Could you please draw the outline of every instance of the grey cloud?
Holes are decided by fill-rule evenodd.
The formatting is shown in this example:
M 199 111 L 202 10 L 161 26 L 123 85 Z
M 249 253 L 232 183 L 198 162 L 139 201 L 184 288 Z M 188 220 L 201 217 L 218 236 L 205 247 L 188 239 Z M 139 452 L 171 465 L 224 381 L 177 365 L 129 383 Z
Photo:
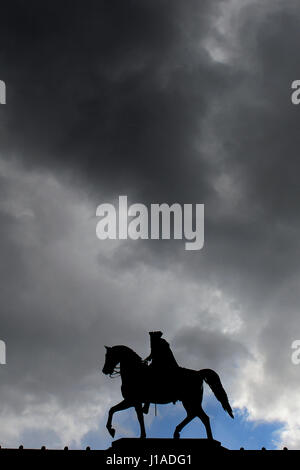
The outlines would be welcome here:
M 225 362 L 230 363 L 236 367 L 237 365 L 237 358 L 241 362 L 251 358 L 251 356 L 244 345 L 227 335 L 219 332 L 199 328 L 186 328 L 181 329 L 177 334 L 173 340 L 177 350 L 180 352 L 180 356 L 185 359 L 186 363 L 192 362 L 196 366 L 196 361 L 198 365 L 197 369 L 206 368 L 211 368 L 217 370 L 223 367 Z

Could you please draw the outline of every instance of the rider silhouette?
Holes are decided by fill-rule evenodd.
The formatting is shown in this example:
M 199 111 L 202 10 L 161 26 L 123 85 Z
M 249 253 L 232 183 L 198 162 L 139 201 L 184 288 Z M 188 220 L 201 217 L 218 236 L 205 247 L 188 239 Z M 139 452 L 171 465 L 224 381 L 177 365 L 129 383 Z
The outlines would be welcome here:
M 149 332 L 150 337 L 150 341 L 151 353 L 145 360 L 146 363 L 151 361 L 149 368 L 154 375 L 156 381 L 163 383 L 165 383 L 169 381 L 175 368 L 178 368 L 179 366 L 171 350 L 169 343 L 162 337 L 163 333 L 160 331 L 156 331 L 152 332 Z M 143 408 L 143 411 L 146 415 L 148 412 L 150 403 L 146 401 Z
M 152 332 L 149 332 L 150 338 L 150 342 L 151 352 L 149 356 L 144 360 L 148 362 L 151 360 L 150 368 L 154 368 L 158 371 L 160 370 L 164 370 L 175 367 L 179 367 L 171 350 L 169 344 L 166 340 L 162 338 L 163 333 L 160 331 L 156 331 Z

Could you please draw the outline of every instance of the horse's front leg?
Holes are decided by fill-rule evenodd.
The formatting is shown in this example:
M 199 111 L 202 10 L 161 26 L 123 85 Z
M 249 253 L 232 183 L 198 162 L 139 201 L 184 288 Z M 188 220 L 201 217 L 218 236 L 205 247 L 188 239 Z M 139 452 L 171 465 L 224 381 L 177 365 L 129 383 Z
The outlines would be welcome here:
M 140 438 L 145 438 L 146 436 L 144 421 L 143 410 L 142 403 L 139 403 L 135 405 L 135 408 L 137 416 L 140 425 L 140 429 L 141 435 L 140 433 Z
M 108 418 L 107 422 L 106 427 L 111 436 L 114 437 L 115 433 L 115 430 L 116 429 L 112 428 L 112 419 L 115 412 L 119 411 L 124 410 L 133 406 L 133 404 L 127 400 L 126 399 L 109 409 Z

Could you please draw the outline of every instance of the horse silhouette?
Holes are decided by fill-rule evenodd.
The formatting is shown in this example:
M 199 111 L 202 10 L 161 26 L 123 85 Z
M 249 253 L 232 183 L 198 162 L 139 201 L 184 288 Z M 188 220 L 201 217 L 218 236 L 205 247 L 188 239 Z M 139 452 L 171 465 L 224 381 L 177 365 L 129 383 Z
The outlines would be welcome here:
M 106 350 L 105 363 L 102 372 L 107 375 L 113 376 L 119 374 L 122 381 L 121 390 L 124 400 L 110 409 L 106 426 L 111 436 L 115 436 L 115 430 L 112 426 L 112 420 L 114 413 L 131 407 L 135 408 L 140 427 L 140 437 L 145 439 L 146 433 L 144 424 L 143 403 L 166 404 L 180 400 L 188 416 L 176 426 L 173 437 L 179 439 L 181 430 L 196 417 L 200 418 L 205 427 L 208 439 L 213 439 L 209 418 L 201 407 L 203 395 L 203 380 L 207 383 L 227 413 L 234 418 L 226 393 L 216 372 L 210 369 L 204 369 L 197 371 L 180 367 L 164 374 L 158 374 L 142 360 L 140 356 L 127 346 L 118 345 L 111 347 L 105 346 Z

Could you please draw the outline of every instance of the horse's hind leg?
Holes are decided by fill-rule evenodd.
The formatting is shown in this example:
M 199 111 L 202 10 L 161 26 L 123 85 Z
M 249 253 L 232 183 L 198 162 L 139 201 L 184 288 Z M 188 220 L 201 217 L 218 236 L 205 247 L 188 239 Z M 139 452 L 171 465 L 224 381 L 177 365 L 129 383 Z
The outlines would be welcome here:
M 140 432 L 141 430 L 140 438 L 145 438 L 146 436 L 145 428 L 144 424 L 143 409 L 142 404 L 140 403 L 136 405 L 135 404 L 135 408 L 137 416 L 140 426 Z
M 112 428 L 112 422 L 113 414 L 118 411 L 124 410 L 133 406 L 133 404 L 125 400 L 123 400 L 123 401 L 116 405 L 111 408 L 110 409 L 108 415 L 108 420 L 106 426 L 107 430 L 113 438 L 115 434 L 115 430 L 116 429 Z
M 206 429 L 207 437 L 209 439 L 213 439 L 210 423 L 210 420 L 208 416 L 204 411 L 200 405 L 200 410 L 197 414 L 203 423 Z
M 191 421 L 196 417 L 196 414 L 192 413 L 191 411 L 186 409 L 186 407 L 185 407 L 187 414 L 186 418 L 180 423 L 176 426 L 173 436 L 173 438 L 178 439 L 180 438 L 180 433 L 183 428 Z

